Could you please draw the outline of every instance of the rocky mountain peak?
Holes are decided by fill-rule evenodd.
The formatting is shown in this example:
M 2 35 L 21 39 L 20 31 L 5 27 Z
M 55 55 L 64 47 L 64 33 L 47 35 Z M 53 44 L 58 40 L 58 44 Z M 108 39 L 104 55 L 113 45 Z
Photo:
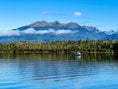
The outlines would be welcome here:
M 50 22 L 42 21 L 38 21 L 40 22 L 36 22 L 29 25 L 27 26 L 34 27 L 43 27 L 47 26 L 52 27 L 57 27 L 55 26 L 59 27 L 66 26 L 64 27 L 73 28 L 79 28 L 77 27 L 81 26 L 76 23 L 72 22 L 64 24 L 65 23 L 61 23 L 58 21 Z
M 72 22 L 65 24 L 70 28 L 78 28 L 80 26 L 76 23 Z
M 81 26 L 84 28 L 90 31 L 94 30 L 97 31 L 99 30 L 95 27 L 91 26 Z
M 41 26 L 41 27 L 49 25 L 48 24 L 48 22 L 44 21 L 39 21 L 34 23 L 33 23 L 28 26 L 33 27 L 37 27 Z

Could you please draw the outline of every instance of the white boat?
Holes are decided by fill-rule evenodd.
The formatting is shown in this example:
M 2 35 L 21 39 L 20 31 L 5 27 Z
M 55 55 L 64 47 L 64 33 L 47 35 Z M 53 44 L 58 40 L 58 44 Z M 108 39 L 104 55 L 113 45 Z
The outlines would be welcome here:
M 81 53 L 79 52 L 74 54 L 76 55 L 74 56 L 81 56 Z

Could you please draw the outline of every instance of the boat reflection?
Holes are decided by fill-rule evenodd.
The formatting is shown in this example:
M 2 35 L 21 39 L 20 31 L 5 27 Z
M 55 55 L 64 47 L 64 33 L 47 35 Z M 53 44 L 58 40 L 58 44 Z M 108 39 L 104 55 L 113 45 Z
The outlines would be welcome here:
M 82 61 L 81 60 L 81 56 L 74 56 L 76 57 L 78 62 Z

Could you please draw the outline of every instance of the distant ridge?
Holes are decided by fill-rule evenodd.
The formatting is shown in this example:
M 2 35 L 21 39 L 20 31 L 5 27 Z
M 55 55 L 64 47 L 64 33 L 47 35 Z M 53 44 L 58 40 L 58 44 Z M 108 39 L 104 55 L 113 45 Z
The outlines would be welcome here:
M 48 41 L 65 40 L 77 40 L 81 39 L 84 40 L 88 39 L 93 40 L 104 39 L 108 37 L 110 35 L 108 35 L 104 32 L 101 31 L 97 28 L 93 26 L 82 26 L 74 22 L 64 23 L 62 23 L 58 21 L 51 22 L 43 21 L 39 21 L 32 23 L 28 25 L 20 27 L 16 29 L 13 29 L 14 33 L 17 33 L 17 31 L 19 35 L 15 35 L 15 34 L 9 36 L 5 35 L 7 36 L 0 36 L 0 42 L 4 42 L 19 41 L 25 41 L 23 40 L 30 41 Z
M 34 28 L 36 30 L 40 30 L 52 28 L 56 30 L 57 29 L 69 29 L 73 30 L 78 29 L 76 30 L 83 29 L 91 31 L 94 30 L 99 30 L 95 27 L 91 26 L 82 26 L 74 22 L 64 23 L 62 23 L 58 21 L 51 22 L 43 21 L 39 21 L 32 23 L 32 24 L 21 27 L 16 30 L 23 30 L 24 30 L 28 28 Z M 17 29 L 13 29 L 15 30 Z

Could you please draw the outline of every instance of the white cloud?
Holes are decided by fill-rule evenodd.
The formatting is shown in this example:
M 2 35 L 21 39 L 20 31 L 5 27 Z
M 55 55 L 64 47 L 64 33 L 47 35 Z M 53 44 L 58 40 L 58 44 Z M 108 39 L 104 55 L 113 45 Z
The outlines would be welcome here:
M 23 34 L 46 34 L 50 33 L 59 34 L 63 34 L 76 33 L 78 31 L 65 30 L 64 29 L 58 30 L 51 29 L 45 30 L 41 30 L 37 31 L 32 28 L 28 28 L 30 29 L 27 29 L 23 31 L 20 32 Z
M 42 34 L 51 33 L 55 33 L 55 30 L 51 29 L 47 30 L 41 30 L 37 31 L 32 28 L 27 29 L 22 31 L 20 31 L 20 33 L 25 34 Z
M 77 16 L 82 16 L 82 13 L 80 12 L 74 12 L 74 15 Z
M 62 29 L 58 30 L 50 29 L 46 30 L 42 30 L 36 31 L 35 29 L 31 28 L 21 31 L 17 30 L 7 30 L 9 31 L 5 30 L 4 30 L 0 32 L 0 36 L 10 36 L 15 35 L 28 34 L 47 34 L 52 33 L 57 35 L 60 34 L 72 34 L 77 32 L 79 31 L 66 30 Z
M 1 30 L 0 35 L 1 36 L 9 36 L 16 35 L 20 35 L 20 32 L 17 30 L 13 31 L 15 30 Z
M 64 13 L 57 12 L 49 11 L 43 11 L 42 14 L 45 15 L 57 16 L 65 18 L 70 17 Z
M 56 33 L 54 34 L 66 34 L 73 33 L 71 34 L 78 32 L 78 31 L 66 30 L 58 30 L 54 32 Z
M 48 14 L 52 12 L 49 11 L 43 11 L 42 14 Z
M 25 34 L 35 34 L 37 32 L 32 28 L 27 29 L 22 31 L 19 31 L 20 33 Z

